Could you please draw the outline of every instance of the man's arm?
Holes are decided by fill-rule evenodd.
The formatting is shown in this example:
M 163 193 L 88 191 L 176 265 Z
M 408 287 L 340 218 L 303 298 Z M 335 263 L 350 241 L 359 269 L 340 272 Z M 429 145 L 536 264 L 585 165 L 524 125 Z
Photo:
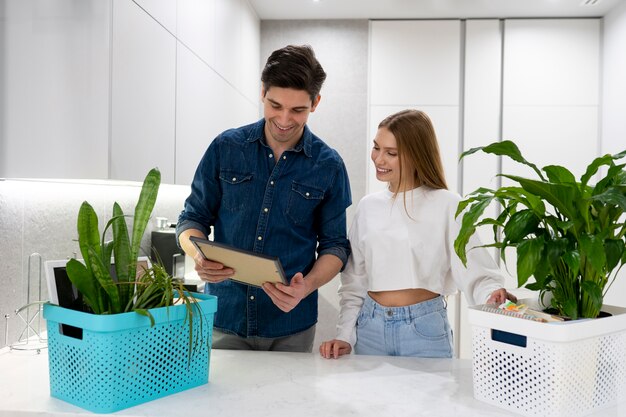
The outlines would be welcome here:
M 291 280 L 290 285 L 286 285 L 279 283 L 274 284 L 268 283 L 263 284 L 263 288 L 278 308 L 285 312 L 289 312 L 298 305 L 300 301 L 316 290 L 330 281 L 337 275 L 343 266 L 343 262 L 336 255 L 326 254 L 319 257 L 305 278 L 301 272 L 296 273 Z

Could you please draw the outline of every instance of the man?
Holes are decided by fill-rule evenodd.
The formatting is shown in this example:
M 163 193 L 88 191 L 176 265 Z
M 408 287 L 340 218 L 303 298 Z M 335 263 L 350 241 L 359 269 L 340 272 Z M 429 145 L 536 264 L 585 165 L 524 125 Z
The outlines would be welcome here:
M 207 292 L 218 296 L 218 310 L 214 320 L 213 348 L 311 352 L 317 319 L 317 289 L 331 280 L 344 266 L 350 253 L 350 247 L 346 235 L 346 209 L 351 203 L 350 187 L 344 163 L 338 154 L 310 131 L 306 124 L 310 113 L 314 112 L 320 101 L 320 91 L 326 75 L 310 46 L 290 46 L 271 53 L 262 72 L 261 98 L 264 110 L 264 118 L 253 124 L 225 131 L 212 142 L 197 168 L 191 190 L 177 224 L 177 238 L 184 251 L 195 259 L 197 274 L 207 283 Z M 264 283 L 262 289 L 230 280 L 236 266 L 204 260 L 189 240 L 190 236 L 206 237 L 213 226 L 214 240 L 257 253 L 279 257 L 287 276 L 291 277 L 289 285 Z

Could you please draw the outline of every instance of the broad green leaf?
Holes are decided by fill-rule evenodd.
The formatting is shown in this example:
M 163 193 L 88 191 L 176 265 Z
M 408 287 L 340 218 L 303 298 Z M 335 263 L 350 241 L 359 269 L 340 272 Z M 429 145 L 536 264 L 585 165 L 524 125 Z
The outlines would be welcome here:
M 593 175 L 595 175 L 598 170 L 600 166 L 606 165 L 610 165 L 613 161 L 613 157 L 607 154 L 601 157 L 594 159 L 591 164 L 589 164 L 587 168 L 585 173 L 581 177 L 581 182 L 582 186 L 586 186 Z
M 482 148 L 482 152 L 493 154 L 500 156 L 506 156 L 517 162 L 528 166 L 533 169 L 542 180 L 544 179 L 542 174 L 538 167 L 534 164 L 528 161 L 522 156 L 521 152 L 517 146 L 514 142 L 507 140 L 499 142 L 495 142 Z
M 599 194 L 593 196 L 590 198 L 594 201 L 597 201 L 603 204 L 614 205 L 619 207 L 623 212 L 626 211 L 626 192 L 617 188 L 610 188 Z
M 541 258 L 544 246 L 544 240 L 541 236 L 540 238 L 529 239 L 524 241 L 517 246 L 517 274 L 518 286 L 523 286 L 535 270 Z
M 463 215 L 461 227 L 458 235 L 454 243 L 455 251 L 465 266 L 467 262 L 466 247 L 470 238 L 475 233 L 475 224 L 480 217 L 491 202 L 492 198 L 487 198 L 484 200 L 471 205 L 468 211 Z
M 598 273 L 603 273 L 606 265 L 606 255 L 604 249 L 603 242 L 594 235 L 589 235 L 585 234 L 581 236 L 579 241 L 580 245 L 581 258 L 585 258 L 587 262 L 590 262 L 594 270 Z
M 625 244 L 623 240 L 617 239 L 607 239 L 604 243 L 605 250 L 606 256 L 606 267 L 607 273 L 613 270 L 618 264 L 624 252 L 625 248 Z
M 554 184 L 525 178 L 517 176 L 501 174 L 505 177 L 518 182 L 525 190 L 542 198 L 570 219 L 576 218 L 576 210 L 573 203 L 573 198 L 579 191 L 576 186 L 561 184 Z
M 580 253 L 575 250 L 568 250 L 561 257 L 570 270 L 577 274 L 580 269 Z
M 539 223 L 539 220 L 531 210 L 521 210 L 512 215 L 504 227 L 504 233 L 508 241 L 517 243 L 530 234 L 535 232 Z
M 570 171 L 564 167 L 556 165 L 550 165 L 543 168 L 544 172 L 546 172 L 549 181 L 553 183 L 567 183 L 574 184 L 576 183 L 576 179 Z

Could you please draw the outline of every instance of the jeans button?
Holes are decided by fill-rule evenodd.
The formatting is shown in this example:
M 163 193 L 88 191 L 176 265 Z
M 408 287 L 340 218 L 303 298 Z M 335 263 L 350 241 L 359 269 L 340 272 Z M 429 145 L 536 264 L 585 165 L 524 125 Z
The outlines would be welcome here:
M 387 316 L 391 317 L 393 315 L 393 311 L 391 310 L 387 310 Z

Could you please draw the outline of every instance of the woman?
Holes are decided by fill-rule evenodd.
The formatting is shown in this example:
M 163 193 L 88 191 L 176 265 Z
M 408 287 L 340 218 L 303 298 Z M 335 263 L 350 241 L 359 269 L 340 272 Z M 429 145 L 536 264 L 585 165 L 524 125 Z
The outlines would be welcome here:
M 321 343 L 320 354 L 326 358 L 337 358 L 354 350 L 358 354 L 434 357 L 452 357 L 452 332 L 448 321 L 444 296 L 461 289 L 470 304 L 501 303 L 512 297 L 503 287 L 503 279 L 496 264 L 483 247 L 468 251 L 468 261 L 466 269 L 454 252 L 453 246 L 459 227 L 454 217 L 460 197 L 447 189 L 438 144 L 432 123 L 425 113 L 415 110 L 405 110 L 388 117 L 379 124 L 371 154 L 378 180 L 389 183 L 387 190 L 365 196 L 359 203 L 349 235 L 353 252 L 341 277 L 340 296 L 340 312 L 336 339 Z

